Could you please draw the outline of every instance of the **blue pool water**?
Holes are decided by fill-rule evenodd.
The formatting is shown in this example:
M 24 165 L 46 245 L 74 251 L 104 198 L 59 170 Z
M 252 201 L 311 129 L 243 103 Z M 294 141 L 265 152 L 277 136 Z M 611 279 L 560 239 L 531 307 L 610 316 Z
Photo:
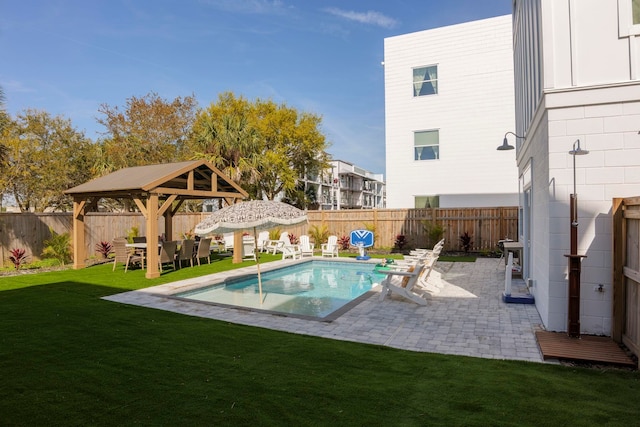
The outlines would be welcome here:
M 181 298 L 269 311 L 293 315 L 325 318 L 339 310 L 368 291 L 376 284 L 380 283 L 386 276 L 382 274 L 374 272 L 375 264 L 321 261 L 311 261 L 261 273 L 263 298 L 260 303 L 257 275 L 228 280 L 222 284 L 208 286 L 174 295 Z

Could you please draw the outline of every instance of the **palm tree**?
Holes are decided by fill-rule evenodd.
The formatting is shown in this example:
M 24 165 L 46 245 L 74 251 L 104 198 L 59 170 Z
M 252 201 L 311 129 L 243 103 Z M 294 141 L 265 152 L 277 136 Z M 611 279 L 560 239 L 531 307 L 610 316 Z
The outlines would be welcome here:
M 225 114 L 218 120 L 212 117 L 202 117 L 198 132 L 195 139 L 199 149 L 194 154 L 194 158 L 204 158 L 210 162 L 233 180 L 244 185 L 254 182 L 258 179 L 258 137 L 257 130 L 249 124 L 248 120 L 245 116 L 236 114 Z

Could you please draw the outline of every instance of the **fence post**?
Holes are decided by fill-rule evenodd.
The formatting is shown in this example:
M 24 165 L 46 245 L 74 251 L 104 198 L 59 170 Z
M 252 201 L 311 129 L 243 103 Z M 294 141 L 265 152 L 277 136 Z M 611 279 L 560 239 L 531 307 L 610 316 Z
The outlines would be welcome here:
M 625 237 L 624 210 L 624 199 L 620 198 L 614 198 L 612 208 L 613 232 L 613 275 L 612 282 L 613 286 L 612 329 L 612 339 L 616 342 L 621 343 L 625 320 L 625 300 L 623 268 L 625 264 Z

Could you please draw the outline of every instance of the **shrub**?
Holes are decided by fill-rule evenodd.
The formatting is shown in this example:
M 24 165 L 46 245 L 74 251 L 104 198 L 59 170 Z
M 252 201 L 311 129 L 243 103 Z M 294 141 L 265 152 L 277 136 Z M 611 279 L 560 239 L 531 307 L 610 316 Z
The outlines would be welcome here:
M 16 270 L 20 269 L 21 266 L 25 263 L 27 258 L 26 251 L 23 249 L 19 248 L 15 248 L 10 251 L 10 253 L 9 260 L 13 263 Z
M 395 237 L 394 246 L 396 248 L 400 250 L 401 250 L 406 246 L 407 242 L 406 237 L 405 235 L 400 235 L 400 234 Z
M 471 248 L 473 242 L 472 241 L 472 237 L 468 232 L 464 232 L 460 237 L 460 244 L 462 248 L 465 253 L 468 253 Z
M 422 221 L 423 229 L 427 235 L 428 240 L 427 245 L 429 247 L 433 247 L 437 242 L 441 240 L 444 235 L 445 230 L 443 226 L 439 224 L 434 221 Z
M 314 225 L 310 227 L 308 233 L 311 239 L 312 239 L 316 246 L 318 246 L 327 241 L 330 234 L 329 230 L 326 224 L 322 223 L 320 226 Z
M 282 232 L 280 228 L 276 228 L 269 231 L 269 239 L 272 240 L 278 240 Z
M 348 250 L 350 247 L 350 240 L 349 236 L 344 235 L 339 238 L 338 239 L 338 244 L 341 250 Z
M 56 233 L 52 228 L 49 228 L 52 237 L 44 242 L 45 247 L 42 254 L 43 258 L 50 258 L 57 259 L 62 266 L 72 260 L 72 251 L 70 241 L 70 236 L 69 232 L 60 234 Z
M 376 228 L 374 223 L 363 223 L 365 230 L 372 232 L 372 233 L 374 236 L 374 246 L 375 248 L 378 238 L 377 240 L 377 235 Z
M 292 245 L 300 244 L 299 243 L 299 237 L 291 233 L 289 233 L 289 240 Z
M 104 259 L 108 258 L 109 254 L 113 251 L 113 247 L 111 243 L 107 241 L 102 241 L 98 243 L 97 243 L 95 247 L 96 252 L 102 255 L 103 260 Z
M 139 231 L 138 227 L 134 226 L 127 232 L 127 239 L 128 243 L 133 243 L 133 237 L 138 237 L 139 235 Z

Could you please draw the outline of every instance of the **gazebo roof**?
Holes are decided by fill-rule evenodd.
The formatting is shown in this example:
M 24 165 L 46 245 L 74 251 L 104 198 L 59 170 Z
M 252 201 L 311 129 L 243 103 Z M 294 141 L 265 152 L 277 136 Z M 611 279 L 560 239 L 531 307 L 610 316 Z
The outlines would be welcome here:
M 145 193 L 156 193 L 162 196 L 176 195 L 178 199 L 204 199 L 218 197 L 245 198 L 249 195 L 237 184 L 231 180 L 210 163 L 204 160 L 191 161 L 124 168 L 104 176 L 92 180 L 65 191 L 65 193 L 75 197 L 101 197 L 114 198 L 137 197 Z

